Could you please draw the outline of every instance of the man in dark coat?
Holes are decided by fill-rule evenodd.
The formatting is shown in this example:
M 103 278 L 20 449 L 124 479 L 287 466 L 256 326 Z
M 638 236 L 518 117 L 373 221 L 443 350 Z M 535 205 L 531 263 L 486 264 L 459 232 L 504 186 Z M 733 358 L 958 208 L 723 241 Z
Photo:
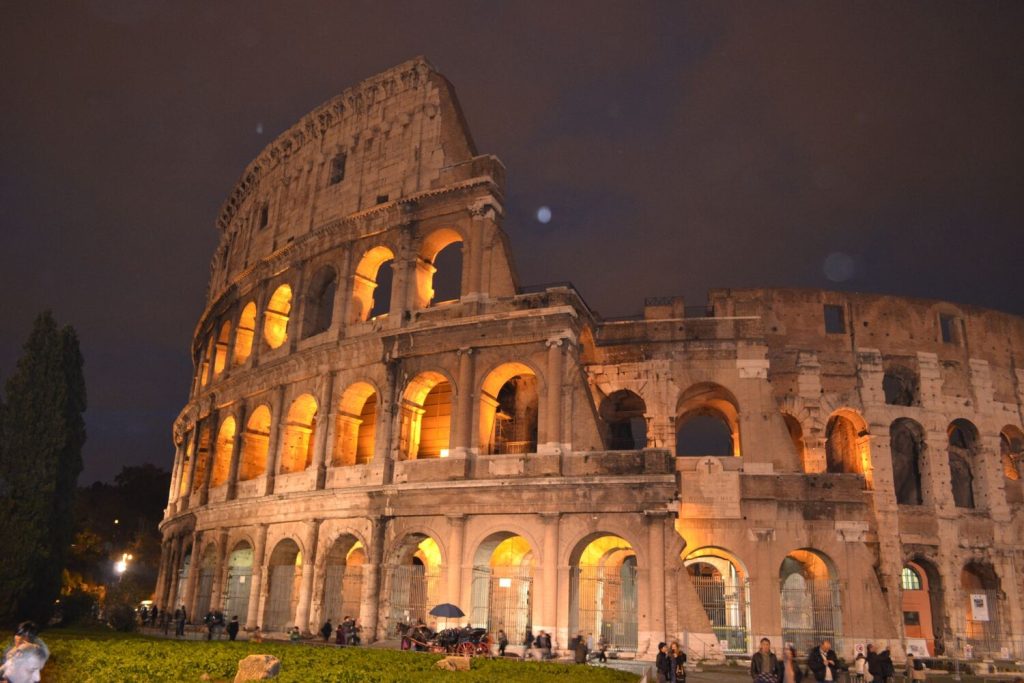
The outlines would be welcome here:
M 838 661 L 835 653 L 831 648 L 831 644 L 830 640 L 824 639 L 820 647 L 811 650 L 808 657 L 808 667 L 817 682 L 834 681 L 838 681 Z
M 184 637 L 185 633 L 185 627 L 187 620 L 187 613 L 184 605 L 183 605 L 175 611 L 175 624 L 176 628 L 175 635 Z
M 236 614 L 230 621 L 227 626 L 227 631 L 230 641 L 235 641 L 240 628 L 239 618 Z
M 578 664 L 586 664 L 588 651 L 586 640 L 582 632 L 579 632 L 573 641 L 572 646 L 574 653 L 574 661 Z
M 762 638 L 760 642 L 760 648 L 758 652 L 754 654 L 751 660 L 750 674 L 754 681 L 760 681 L 777 680 L 778 676 L 779 664 L 777 656 L 771 650 L 771 644 L 769 638 Z
M 325 644 L 327 644 L 329 641 L 334 629 L 330 619 L 327 619 L 320 630 L 320 632 Z
M 658 645 L 658 654 L 656 658 L 655 666 L 657 674 L 658 683 L 667 683 L 672 671 L 672 664 L 667 652 L 667 644 L 661 641 Z

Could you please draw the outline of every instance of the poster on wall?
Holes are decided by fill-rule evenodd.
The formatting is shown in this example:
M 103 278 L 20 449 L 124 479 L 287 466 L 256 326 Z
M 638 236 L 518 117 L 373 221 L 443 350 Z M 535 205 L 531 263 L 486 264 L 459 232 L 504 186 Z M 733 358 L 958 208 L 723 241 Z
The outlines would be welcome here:
M 989 622 L 989 613 L 987 599 L 987 594 L 970 594 L 971 606 L 972 620 L 978 622 Z
M 906 639 L 906 651 L 916 657 L 929 657 L 930 655 L 927 647 L 927 643 L 925 639 L 911 638 Z

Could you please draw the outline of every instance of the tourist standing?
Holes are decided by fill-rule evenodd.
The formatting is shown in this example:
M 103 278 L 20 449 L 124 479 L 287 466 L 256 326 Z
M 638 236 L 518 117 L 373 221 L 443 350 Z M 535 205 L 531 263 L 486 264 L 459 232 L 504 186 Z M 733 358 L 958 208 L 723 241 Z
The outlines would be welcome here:
M 801 683 L 803 676 L 803 672 L 797 661 L 797 653 L 795 647 L 788 645 L 784 651 L 784 657 L 781 666 L 781 679 L 782 683 Z
M 586 664 L 588 649 L 585 637 L 582 632 L 579 632 L 575 639 L 573 644 L 574 660 L 576 664 Z
M 330 638 L 334 630 L 332 623 L 330 618 L 328 618 L 321 628 L 320 633 L 322 637 L 325 644 L 329 643 Z
M 672 666 L 667 650 L 667 644 L 661 641 L 658 645 L 658 654 L 656 658 L 655 666 L 656 670 L 658 683 L 668 683 L 670 679 L 670 673 Z
M 175 626 L 176 628 L 175 633 L 176 637 L 179 636 L 184 637 L 185 633 L 185 627 L 187 620 L 187 613 L 184 605 L 183 605 L 175 611 Z
M 671 664 L 670 676 L 669 681 L 672 683 L 679 683 L 685 679 L 685 666 L 686 656 L 683 652 L 677 641 L 673 641 L 670 645 L 668 651 L 669 657 Z
M 777 657 L 771 650 L 771 644 L 769 638 L 761 638 L 759 651 L 754 654 L 751 660 L 750 674 L 755 683 L 773 683 L 778 680 L 778 671 L 779 665 Z
M 239 618 L 236 614 L 231 619 L 227 626 L 227 631 L 230 641 L 235 641 L 239 632 L 240 628 Z
M 3 661 L 0 665 L 0 676 L 6 683 L 33 683 L 40 680 L 40 671 L 44 666 L 50 654 L 48 649 L 44 642 L 38 637 L 36 624 L 28 621 L 20 624 L 15 631 L 12 645 L 4 652 Z
M 838 681 L 838 662 L 835 652 L 831 648 L 831 644 L 830 640 L 824 639 L 820 646 L 811 650 L 808 657 L 808 667 L 817 682 Z
M 508 645 L 508 639 L 506 634 L 504 630 L 500 629 L 497 634 L 498 653 L 500 657 L 505 657 L 505 651 Z

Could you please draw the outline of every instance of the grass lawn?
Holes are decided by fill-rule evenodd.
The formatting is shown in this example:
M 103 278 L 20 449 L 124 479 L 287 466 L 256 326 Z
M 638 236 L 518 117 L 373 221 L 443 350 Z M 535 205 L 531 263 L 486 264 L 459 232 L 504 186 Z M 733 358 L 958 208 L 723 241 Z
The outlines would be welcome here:
M 615 683 L 636 682 L 637 676 L 610 669 L 567 664 L 474 659 L 470 672 L 450 672 L 438 670 L 433 666 L 441 655 L 374 649 L 322 647 L 278 642 L 257 643 L 218 641 L 179 641 L 99 630 L 50 629 L 41 635 L 51 650 L 51 658 L 43 672 L 43 683 L 84 683 L 233 681 L 239 660 L 250 654 L 271 654 L 282 661 L 279 683 L 395 683 L 411 681 L 543 683 L 547 681 Z

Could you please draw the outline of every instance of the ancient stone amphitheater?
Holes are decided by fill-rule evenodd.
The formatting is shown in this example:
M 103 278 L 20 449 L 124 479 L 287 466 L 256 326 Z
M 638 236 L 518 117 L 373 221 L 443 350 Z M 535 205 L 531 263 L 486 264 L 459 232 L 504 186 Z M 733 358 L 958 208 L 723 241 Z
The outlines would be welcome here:
M 526 630 L 551 632 L 559 649 L 577 632 L 604 637 L 624 655 L 650 656 L 659 640 L 676 637 L 697 658 L 751 652 L 761 635 L 803 647 L 830 636 L 845 656 L 867 641 L 946 656 L 1024 657 L 1024 545 L 1021 464 L 1024 393 L 1024 320 L 1004 313 L 935 301 L 812 290 L 713 290 L 696 310 L 676 298 L 648 299 L 638 317 L 606 320 L 591 310 L 571 284 L 527 288 L 517 281 L 503 219 L 504 168 L 497 158 L 477 153 L 450 83 L 421 58 L 364 81 L 318 107 L 272 142 L 246 169 L 222 208 L 206 306 L 194 331 L 195 375 L 189 401 L 174 424 L 175 457 L 155 602 L 167 608 L 184 604 L 192 618 L 218 608 L 263 631 L 317 630 L 324 619 L 358 618 L 365 639 L 386 638 L 445 601 L 461 606 L 469 623 L 505 632 L 517 644 Z

